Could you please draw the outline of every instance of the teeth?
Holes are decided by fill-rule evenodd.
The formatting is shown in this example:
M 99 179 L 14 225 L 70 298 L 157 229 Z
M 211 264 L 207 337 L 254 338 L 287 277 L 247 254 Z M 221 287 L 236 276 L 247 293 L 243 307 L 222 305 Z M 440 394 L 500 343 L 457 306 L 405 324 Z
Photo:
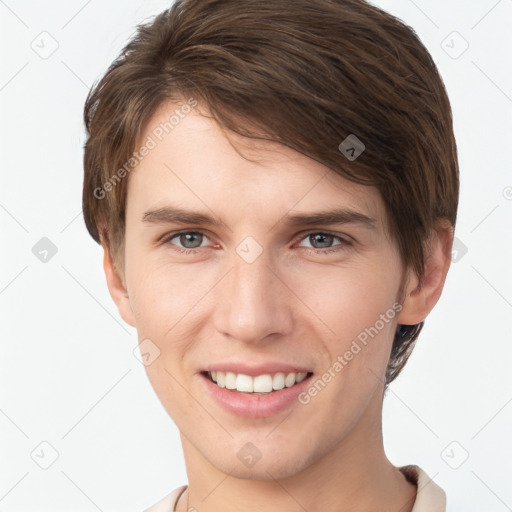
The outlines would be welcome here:
M 273 380 L 272 386 L 274 390 L 279 390 L 284 388 L 285 386 L 285 374 L 281 372 L 274 375 Z
M 285 386 L 287 387 L 291 387 L 294 383 L 295 385 L 295 374 L 293 373 L 291 373 L 287 375 L 285 379 Z
M 254 383 L 255 379 L 249 376 L 241 374 L 236 375 L 235 390 L 245 392 L 249 392 L 260 391 L 254 389 L 255 387 Z
M 306 377 L 307 373 L 291 373 L 285 374 L 280 372 L 273 375 L 269 374 L 260 375 L 253 377 L 243 374 L 236 374 L 232 372 L 213 371 L 209 374 L 214 382 L 220 387 L 241 392 L 256 393 L 269 393 L 274 390 L 279 390 L 285 387 L 290 387 L 297 383 L 299 383 Z
M 237 375 L 232 372 L 226 372 L 225 375 L 225 387 L 228 389 L 235 389 L 236 387 L 236 376 Z

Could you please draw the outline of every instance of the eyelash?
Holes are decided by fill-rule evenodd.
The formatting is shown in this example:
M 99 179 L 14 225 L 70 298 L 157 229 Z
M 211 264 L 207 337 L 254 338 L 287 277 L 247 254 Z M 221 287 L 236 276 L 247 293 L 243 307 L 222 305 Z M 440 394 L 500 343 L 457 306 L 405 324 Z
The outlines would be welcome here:
M 312 231 L 302 235 L 302 237 L 297 241 L 301 241 L 312 235 L 317 234 L 333 236 L 336 239 L 341 242 L 340 244 L 330 248 L 320 249 L 310 248 L 304 247 L 307 251 L 316 255 L 321 254 L 323 255 L 339 251 L 342 246 L 348 246 L 352 245 L 352 242 L 334 233 L 327 231 Z M 161 240 L 163 244 L 172 245 L 174 250 L 181 254 L 188 254 L 196 252 L 202 247 L 200 247 L 193 249 L 183 249 L 171 243 L 171 240 L 182 234 L 200 234 L 207 237 L 209 236 L 203 231 L 195 231 L 183 230 L 185 231 L 174 232 L 164 236 Z

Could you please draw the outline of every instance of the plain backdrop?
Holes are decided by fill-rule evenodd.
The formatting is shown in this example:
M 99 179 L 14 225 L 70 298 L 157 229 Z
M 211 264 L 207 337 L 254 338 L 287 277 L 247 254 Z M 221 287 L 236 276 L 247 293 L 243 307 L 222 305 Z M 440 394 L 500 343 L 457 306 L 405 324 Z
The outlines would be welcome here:
M 140 511 L 187 481 L 177 428 L 162 407 L 134 353 L 138 342 L 135 330 L 123 323 L 108 293 L 102 269 L 102 249 L 87 235 L 81 213 L 82 164 L 84 136 L 82 113 L 86 95 L 140 24 L 170 5 L 164 1 L 5 1 L 0 1 L 0 147 L 1 153 L 0 221 L 2 235 L 0 269 L 0 511 Z M 387 392 L 384 409 L 384 436 L 387 455 L 395 465 L 418 464 L 448 493 L 448 511 L 512 511 L 512 371 L 512 242 L 512 136 L 512 1 L 384 0 L 373 2 L 411 25 L 431 52 L 444 80 L 452 104 L 461 175 L 461 196 L 453 261 L 442 297 L 430 315 L 407 367 Z

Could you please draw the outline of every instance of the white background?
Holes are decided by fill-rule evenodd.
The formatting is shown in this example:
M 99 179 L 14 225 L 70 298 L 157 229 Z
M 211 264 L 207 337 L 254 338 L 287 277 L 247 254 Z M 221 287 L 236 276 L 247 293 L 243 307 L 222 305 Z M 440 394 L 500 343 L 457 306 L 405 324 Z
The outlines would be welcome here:
M 82 112 L 86 94 L 134 32 L 134 26 L 169 6 L 165 1 L 8 1 L 0 2 L 0 37 L 2 57 L 0 69 L 0 133 L 1 163 L 0 212 L 2 243 L 0 266 L 0 511 L 140 511 L 187 481 L 177 429 L 161 405 L 133 351 L 137 344 L 136 331 L 123 323 L 108 293 L 102 270 L 102 252 L 86 232 L 81 213 L 82 164 L 84 136 Z M 437 62 L 452 103 L 461 174 L 461 197 L 456 235 L 468 252 L 460 251 L 452 265 L 442 298 L 428 319 L 408 365 L 386 395 L 384 411 L 384 437 L 387 454 L 394 465 L 419 464 L 448 494 L 448 511 L 512 511 L 512 379 L 510 370 L 512 349 L 512 221 L 512 71 L 512 1 L 383 0 L 375 2 L 414 28 Z M 31 251 L 42 237 L 50 238 L 58 252 L 44 264 Z M 55 52 L 44 60 L 32 47 L 52 44 L 46 30 L 59 45 Z M 47 470 L 39 466 L 50 463 L 54 449 L 59 457 Z M 463 37 L 470 46 L 459 56 L 463 46 Z

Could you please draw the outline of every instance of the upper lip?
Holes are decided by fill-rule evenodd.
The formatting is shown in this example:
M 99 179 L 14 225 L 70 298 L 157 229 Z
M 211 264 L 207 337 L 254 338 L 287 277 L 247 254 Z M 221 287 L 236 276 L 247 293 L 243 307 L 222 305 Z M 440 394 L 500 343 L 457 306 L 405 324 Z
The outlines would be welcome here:
M 256 376 L 266 374 L 274 374 L 280 372 L 287 374 L 290 373 L 308 373 L 312 372 L 311 370 L 302 366 L 293 364 L 274 361 L 269 361 L 271 362 L 256 364 L 251 364 L 240 362 L 221 362 L 208 365 L 203 371 L 211 372 L 213 371 L 232 372 L 236 374 L 244 374 L 250 376 Z

